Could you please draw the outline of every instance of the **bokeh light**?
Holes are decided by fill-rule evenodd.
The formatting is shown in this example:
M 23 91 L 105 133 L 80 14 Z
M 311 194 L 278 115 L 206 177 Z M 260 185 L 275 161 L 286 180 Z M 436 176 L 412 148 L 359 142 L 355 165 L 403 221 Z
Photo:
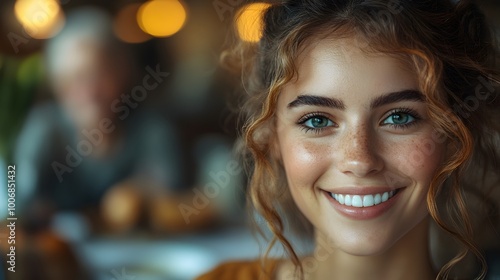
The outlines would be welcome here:
M 183 4 L 177 0 L 152 0 L 143 4 L 139 9 L 137 16 L 137 21 L 141 29 L 145 32 L 156 37 L 164 37 L 171 36 L 178 32 L 183 26 L 187 17 L 187 13 Z
M 16 17 L 21 24 L 25 29 L 27 34 L 33 38 L 40 39 L 46 39 L 54 36 L 62 29 L 65 20 L 63 12 L 58 1 L 54 0 L 17 0 L 14 7 Z
M 137 20 L 137 14 L 140 7 L 142 3 L 133 3 L 123 7 L 118 13 L 114 21 L 114 31 L 117 37 L 123 41 L 129 43 L 140 43 L 146 41 L 152 37 L 145 33 L 139 26 Z
M 239 37 L 243 40 L 249 42 L 257 42 L 262 38 L 263 24 L 262 19 L 264 11 L 270 6 L 270 4 L 264 3 L 254 3 L 247 5 L 243 6 L 239 11 L 236 20 L 237 29 Z

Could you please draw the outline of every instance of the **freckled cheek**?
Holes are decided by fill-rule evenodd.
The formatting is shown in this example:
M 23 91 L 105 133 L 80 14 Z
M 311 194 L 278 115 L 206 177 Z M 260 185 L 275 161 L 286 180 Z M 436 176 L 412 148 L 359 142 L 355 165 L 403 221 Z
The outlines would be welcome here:
M 442 163 L 444 151 L 444 145 L 433 141 L 432 138 L 423 136 L 416 138 L 403 144 L 397 144 L 391 150 L 395 152 L 390 157 L 392 160 L 394 166 L 398 166 L 399 170 L 406 175 L 409 176 L 419 184 L 428 185 L 437 169 Z
M 308 143 L 307 141 L 295 140 L 297 141 L 290 140 L 288 141 L 282 141 L 280 144 L 282 158 L 290 187 L 312 187 L 317 180 L 328 168 L 328 157 L 327 155 L 329 152 L 327 148 L 320 144 L 314 143 Z

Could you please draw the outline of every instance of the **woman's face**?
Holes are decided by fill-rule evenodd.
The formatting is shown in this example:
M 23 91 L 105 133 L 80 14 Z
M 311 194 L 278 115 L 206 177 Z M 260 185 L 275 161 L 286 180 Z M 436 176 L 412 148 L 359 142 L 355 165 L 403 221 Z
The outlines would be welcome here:
M 442 162 L 445 146 L 435 141 L 437 134 L 428 117 L 424 94 L 419 92 L 416 74 L 393 57 L 382 54 L 367 54 L 355 47 L 354 40 L 349 39 L 337 40 L 313 40 L 297 59 L 298 79 L 285 86 L 278 100 L 276 119 L 277 142 L 279 153 L 285 169 L 290 190 L 297 206 L 320 233 L 327 235 L 340 250 L 353 255 L 372 255 L 383 253 L 427 216 L 426 195 L 433 175 Z

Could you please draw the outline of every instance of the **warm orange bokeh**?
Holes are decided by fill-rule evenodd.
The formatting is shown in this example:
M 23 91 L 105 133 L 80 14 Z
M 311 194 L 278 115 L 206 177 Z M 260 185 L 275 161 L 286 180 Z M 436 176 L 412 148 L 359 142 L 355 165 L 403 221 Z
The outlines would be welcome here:
M 171 36 L 178 32 L 183 26 L 187 17 L 187 13 L 183 4 L 177 0 L 152 0 L 143 4 L 139 9 L 137 16 L 137 21 L 141 29 L 145 32 L 156 37 L 166 37 Z
M 266 3 L 252 3 L 241 8 L 236 19 L 238 34 L 242 40 L 250 42 L 257 42 L 261 39 L 263 26 L 262 18 L 264 11 L 271 5 Z

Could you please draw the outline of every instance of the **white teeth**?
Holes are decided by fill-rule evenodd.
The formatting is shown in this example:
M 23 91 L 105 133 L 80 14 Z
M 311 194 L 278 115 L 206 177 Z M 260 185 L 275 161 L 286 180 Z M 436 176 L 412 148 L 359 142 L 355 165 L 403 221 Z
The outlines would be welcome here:
M 331 193 L 330 194 L 333 198 L 341 204 L 349 206 L 358 207 L 368 207 L 376 205 L 385 202 L 397 192 L 394 190 L 393 191 L 374 194 L 362 195 L 337 194 Z
M 365 195 L 363 198 L 363 207 L 367 207 L 375 205 L 374 204 L 374 199 L 373 195 Z
M 363 202 L 362 201 L 361 196 L 357 195 L 354 195 L 352 198 L 352 206 L 357 207 L 361 207 L 363 206 Z
M 345 205 L 350 206 L 352 205 L 351 196 L 349 195 L 345 195 Z
M 389 197 L 389 193 L 388 192 L 384 192 L 382 195 L 382 202 L 383 202 L 387 201 Z

